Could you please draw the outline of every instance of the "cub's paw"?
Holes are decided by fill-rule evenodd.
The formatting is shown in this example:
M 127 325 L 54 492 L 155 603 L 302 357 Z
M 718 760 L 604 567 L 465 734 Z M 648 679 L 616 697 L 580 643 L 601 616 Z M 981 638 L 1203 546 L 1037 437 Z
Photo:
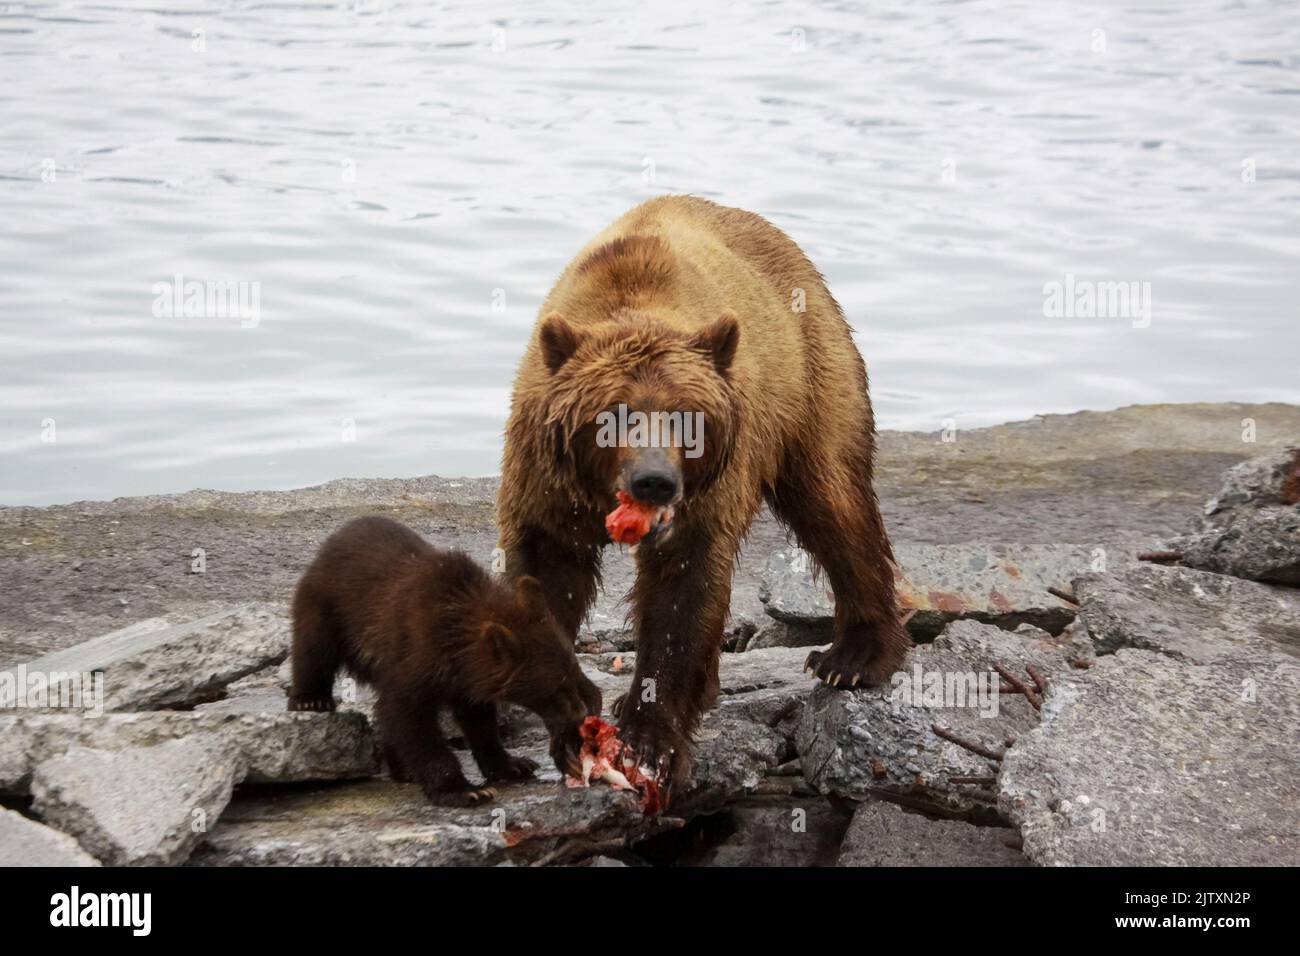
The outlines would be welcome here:
M 292 712 L 298 711 L 317 712 L 333 712 L 336 708 L 336 704 L 332 696 L 290 696 L 288 702 L 288 710 Z
M 805 672 L 810 673 L 828 685 L 843 690 L 872 686 L 886 682 L 897 669 L 898 663 L 879 653 L 874 645 L 860 646 L 849 646 L 833 644 L 828 650 L 813 650 L 806 659 Z
M 431 802 L 441 806 L 456 807 L 470 807 L 485 804 L 493 800 L 497 795 L 496 788 L 485 786 L 461 790 L 443 791 L 428 795 Z
M 488 780 L 495 782 L 514 782 L 527 780 L 533 777 L 539 766 L 537 762 L 528 757 L 506 754 L 502 760 L 489 768 L 481 768 Z

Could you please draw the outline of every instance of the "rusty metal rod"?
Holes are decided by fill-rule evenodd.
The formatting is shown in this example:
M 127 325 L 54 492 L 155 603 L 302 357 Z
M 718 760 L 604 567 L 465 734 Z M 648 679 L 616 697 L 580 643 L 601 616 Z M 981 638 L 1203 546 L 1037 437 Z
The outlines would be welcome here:
M 1014 686 L 1026 699 L 1035 710 L 1041 709 L 1041 702 L 1036 693 L 1002 664 L 995 662 L 992 666 L 1003 678 Z
M 1081 603 L 1072 592 L 1053 586 L 1049 586 L 1046 590 L 1051 594 L 1066 602 L 1078 607 Z
M 1047 686 L 1046 678 L 1034 665 L 1030 664 L 1026 666 L 1026 671 L 1035 683 L 1040 698 L 1045 695 Z
M 1169 550 L 1170 551 L 1160 551 L 1142 552 L 1137 555 L 1137 560 L 1145 562 L 1166 563 L 1180 561 L 1184 558 L 1181 552 Z
M 965 740 L 946 728 L 945 729 L 935 722 L 932 726 L 932 731 L 938 736 L 967 750 L 978 755 L 997 762 L 1001 761 L 1003 755 L 988 749 L 976 743 Z

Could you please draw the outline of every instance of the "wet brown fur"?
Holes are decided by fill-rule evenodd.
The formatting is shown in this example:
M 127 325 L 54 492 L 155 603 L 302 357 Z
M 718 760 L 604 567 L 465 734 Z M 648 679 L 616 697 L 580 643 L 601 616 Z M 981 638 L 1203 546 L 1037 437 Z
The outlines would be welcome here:
M 376 721 L 393 777 L 417 781 L 435 803 L 474 803 L 492 794 L 469 786 L 439 727 L 439 710 L 450 708 L 488 782 L 531 777 L 535 762 L 508 754 L 499 737 L 497 703 L 515 702 L 540 714 L 552 734 L 552 755 L 563 770 L 569 752 L 578 750 L 577 726 L 588 712 L 600 713 L 600 693 L 580 671 L 571 643 L 551 617 L 537 580 L 523 577 L 514 586 L 491 576 L 464 553 L 435 548 L 414 531 L 388 518 L 376 516 L 353 520 L 327 539 L 297 587 L 293 603 L 292 685 L 289 710 L 334 710 L 333 683 L 340 667 L 377 690 Z
M 668 539 L 643 542 L 637 551 L 638 579 L 631 593 L 638 651 L 632 691 L 621 704 L 623 738 L 651 757 L 665 757 L 669 773 L 685 769 L 690 736 L 718 691 L 717 668 L 729 603 L 732 568 L 743 538 L 764 500 L 826 573 L 836 596 L 835 639 L 829 651 L 810 654 L 809 664 L 822 679 L 845 687 L 886 681 L 912 646 L 895 607 L 892 553 L 872 486 L 874 426 L 865 367 L 842 313 L 815 267 L 789 237 L 757 215 L 692 197 L 668 196 L 638 205 L 594 238 L 564 270 L 548 297 L 516 378 L 497 509 L 509 574 L 538 576 L 562 627 L 573 638 L 595 594 L 606 536 L 602 519 L 614 507 L 620 451 L 595 448 L 594 416 L 624 401 L 632 408 L 698 410 L 705 412 L 705 454 L 683 462 L 686 488 Z M 806 312 L 794 311 L 795 290 L 804 290 Z

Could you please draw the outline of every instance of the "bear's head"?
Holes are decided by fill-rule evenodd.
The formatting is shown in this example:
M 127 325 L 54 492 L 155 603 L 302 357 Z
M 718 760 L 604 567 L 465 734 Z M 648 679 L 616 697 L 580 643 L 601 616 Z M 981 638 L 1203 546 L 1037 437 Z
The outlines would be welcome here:
M 741 337 L 737 316 L 728 311 L 699 326 L 634 310 L 618 316 L 616 321 L 578 327 L 556 312 L 545 317 L 539 326 L 538 343 L 547 374 L 545 425 L 558 468 L 567 471 L 593 502 L 611 503 L 619 491 L 656 511 L 651 529 L 665 537 L 672 527 L 659 516 L 710 487 L 730 457 L 736 426 L 737 405 L 733 391 L 734 362 Z

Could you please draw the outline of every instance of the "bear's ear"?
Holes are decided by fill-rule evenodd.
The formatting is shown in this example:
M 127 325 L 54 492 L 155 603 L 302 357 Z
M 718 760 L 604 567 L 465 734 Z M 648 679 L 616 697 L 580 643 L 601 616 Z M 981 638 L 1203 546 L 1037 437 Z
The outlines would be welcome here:
M 522 576 L 516 582 L 516 587 L 521 603 L 526 607 L 540 613 L 545 612 L 547 608 L 545 596 L 541 583 L 537 578 L 530 576 Z
M 692 346 L 710 355 L 718 374 L 725 377 L 730 369 L 738 345 L 740 330 L 736 315 L 727 309 L 715 321 L 695 335 L 692 340 Z
M 516 636 L 508 628 L 494 621 L 490 621 L 483 624 L 479 635 L 495 659 L 502 664 L 506 664 L 517 657 L 518 643 Z
M 554 375 L 572 356 L 580 344 L 580 334 L 558 313 L 551 313 L 543 319 L 540 330 L 540 341 L 543 358 L 548 369 Z

